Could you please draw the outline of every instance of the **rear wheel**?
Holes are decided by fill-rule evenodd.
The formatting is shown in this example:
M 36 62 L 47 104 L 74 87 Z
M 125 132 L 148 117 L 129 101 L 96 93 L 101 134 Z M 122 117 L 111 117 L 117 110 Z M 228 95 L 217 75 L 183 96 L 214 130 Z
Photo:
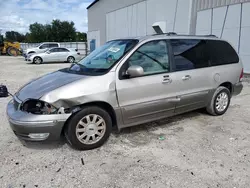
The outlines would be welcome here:
M 67 62 L 72 63 L 76 62 L 75 61 L 75 58 L 72 56 L 70 56 L 67 58 Z
M 110 115 L 104 110 L 101 108 L 93 106 L 88 106 L 90 107 L 86 107 L 81 111 L 74 115 L 64 130 L 65 136 L 69 144 L 73 147 L 79 150 L 88 150 L 96 148 L 102 146 L 106 141 L 109 137 L 112 129 L 112 123 Z
M 18 50 L 17 49 L 13 47 L 9 47 L 7 50 L 7 54 L 10 56 L 17 56 L 18 54 Z
M 33 62 L 33 63 L 37 64 L 41 64 L 43 62 L 42 58 L 37 56 L 38 57 L 34 57 Z
M 230 104 L 231 98 L 231 94 L 228 88 L 221 86 L 217 88 L 213 96 L 211 101 L 207 107 L 206 109 L 208 113 L 215 116 L 222 115 L 226 112 Z

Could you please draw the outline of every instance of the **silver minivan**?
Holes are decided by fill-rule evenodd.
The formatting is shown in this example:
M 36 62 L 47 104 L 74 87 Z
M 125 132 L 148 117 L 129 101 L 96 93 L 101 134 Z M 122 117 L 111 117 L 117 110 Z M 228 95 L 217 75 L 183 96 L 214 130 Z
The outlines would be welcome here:
M 172 34 L 163 34 L 138 38 L 113 40 L 108 42 L 77 63 L 72 64 L 69 68 L 62 69 L 32 81 L 21 88 L 7 106 L 7 113 L 10 124 L 15 134 L 22 139 L 36 141 L 58 139 L 63 133 L 70 145 L 77 149 L 82 150 L 92 149 L 101 146 L 108 138 L 113 128 L 119 129 L 153 121 L 198 109 L 205 108 L 209 114 L 216 116 L 225 114 L 229 106 L 231 97 L 239 94 L 242 90 L 243 67 L 235 50 L 229 43 L 214 36 L 188 36 Z

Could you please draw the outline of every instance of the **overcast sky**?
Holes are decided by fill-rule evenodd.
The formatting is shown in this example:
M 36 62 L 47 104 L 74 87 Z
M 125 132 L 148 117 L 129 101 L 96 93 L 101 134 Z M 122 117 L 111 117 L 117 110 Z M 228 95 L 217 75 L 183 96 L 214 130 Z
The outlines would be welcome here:
M 28 32 L 29 28 L 29 25 L 35 22 L 42 23 L 50 23 L 54 19 L 66 20 L 73 21 L 77 30 L 83 32 L 87 32 L 87 12 L 86 7 L 94 0 L 0 0 L 0 10 L 1 14 L 0 19 L 0 28 L 4 34 L 5 31 L 12 30 L 24 33 Z

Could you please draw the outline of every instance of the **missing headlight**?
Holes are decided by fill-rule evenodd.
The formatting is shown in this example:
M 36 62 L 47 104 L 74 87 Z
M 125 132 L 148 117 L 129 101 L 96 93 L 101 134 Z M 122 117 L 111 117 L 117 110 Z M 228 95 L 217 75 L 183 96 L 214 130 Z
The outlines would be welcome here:
M 20 108 L 24 111 L 28 112 L 28 113 L 44 115 L 49 114 L 56 114 L 58 110 L 58 109 L 51 105 L 43 101 L 32 99 L 29 100 L 23 103 L 22 108 Z

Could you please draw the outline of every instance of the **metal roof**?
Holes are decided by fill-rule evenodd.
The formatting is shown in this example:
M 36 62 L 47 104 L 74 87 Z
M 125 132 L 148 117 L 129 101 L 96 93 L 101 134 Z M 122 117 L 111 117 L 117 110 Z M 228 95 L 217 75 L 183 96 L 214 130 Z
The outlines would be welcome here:
M 96 0 L 92 2 L 87 8 L 88 10 L 90 8 L 100 0 Z

